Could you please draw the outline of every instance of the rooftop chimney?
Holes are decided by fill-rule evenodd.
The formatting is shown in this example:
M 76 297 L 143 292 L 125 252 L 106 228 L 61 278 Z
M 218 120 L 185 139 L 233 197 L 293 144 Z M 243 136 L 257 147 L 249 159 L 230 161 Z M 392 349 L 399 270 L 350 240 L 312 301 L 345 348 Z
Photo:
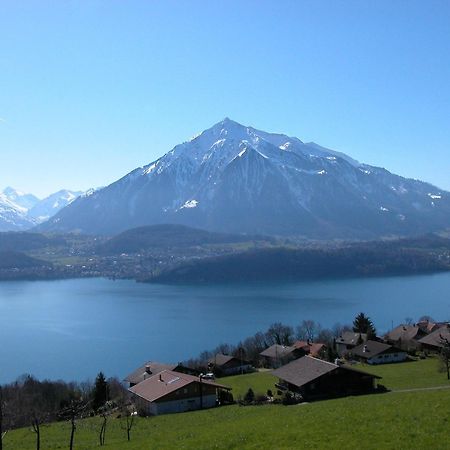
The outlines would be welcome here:
M 151 370 L 150 365 L 146 365 L 145 367 L 145 371 L 147 374 L 151 374 Z
M 159 377 L 159 381 L 163 382 L 162 376 L 160 372 Z
M 367 345 L 364 345 L 363 348 L 363 353 L 366 353 L 367 351 Z

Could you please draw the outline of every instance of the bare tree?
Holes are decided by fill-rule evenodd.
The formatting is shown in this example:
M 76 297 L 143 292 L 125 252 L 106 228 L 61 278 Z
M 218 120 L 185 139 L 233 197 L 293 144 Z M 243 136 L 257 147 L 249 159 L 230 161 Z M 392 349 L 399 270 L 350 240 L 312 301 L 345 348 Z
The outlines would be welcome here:
M 121 410 L 122 411 L 121 415 L 125 417 L 125 421 L 123 427 L 126 431 L 127 435 L 127 440 L 130 441 L 131 439 L 131 431 L 134 425 L 134 421 L 137 414 L 135 408 L 130 405 L 123 405 L 123 406 Z
M 343 333 L 348 331 L 352 331 L 352 327 L 350 325 L 346 324 L 337 323 L 333 325 L 332 329 L 334 337 L 336 338 L 340 337 Z
M 314 342 L 315 338 L 320 331 L 321 328 L 319 324 L 312 320 L 303 320 L 301 324 L 296 328 L 297 334 L 297 338 L 301 340 L 309 341 Z
M 60 417 L 69 421 L 71 425 L 70 441 L 69 448 L 70 450 L 74 450 L 73 449 L 74 438 L 77 426 L 77 420 L 82 417 L 83 412 L 87 409 L 87 403 L 83 401 L 83 399 L 76 400 L 72 399 L 67 407 L 63 408 L 60 413 Z
M 288 346 L 293 344 L 294 331 L 292 327 L 283 324 L 279 322 L 272 324 L 269 328 L 265 334 L 266 346 L 269 346 L 275 344 Z
M 450 380 L 450 343 L 449 339 L 441 335 L 440 336 L 440 341 L 441 345 L 442 345 L 440 354 L 440 358 L 442 365 L 443 371 L 446 371 L 447 375 L 447 379 Z

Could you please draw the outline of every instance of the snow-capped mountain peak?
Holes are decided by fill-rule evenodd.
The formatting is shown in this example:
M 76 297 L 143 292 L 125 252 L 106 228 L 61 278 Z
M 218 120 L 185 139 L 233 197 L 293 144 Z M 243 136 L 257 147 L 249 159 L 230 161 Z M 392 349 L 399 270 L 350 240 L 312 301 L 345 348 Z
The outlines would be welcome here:
M 139 168 L 112 184 L 71 204 L 43 226 L 45 230 L 70 231 L 75 229 L 93 233 L 112 233 L 136 226 L 160 223 L 179 223 L 218 231 L 301 235 L 315 237 L 373 237 L 381 235 L 419 233 L 450 226 L 450 195 L 429 184 L 403 178 L 383 169 L 362 164 L 345 154 L 280 133 L 268 133 L 226 118 L 188 141 L 176 146 L 163 156 L 143 167 Z

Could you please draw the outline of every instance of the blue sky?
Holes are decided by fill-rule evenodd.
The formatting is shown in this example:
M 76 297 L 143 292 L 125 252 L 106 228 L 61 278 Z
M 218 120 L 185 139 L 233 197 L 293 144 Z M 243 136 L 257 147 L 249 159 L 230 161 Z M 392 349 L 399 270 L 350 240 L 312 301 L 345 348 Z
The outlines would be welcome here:
M 139 1 L 18 1 L 3 0 L 0 4 L 0 188 L 9 185 L 43 196 L 61 188 L 84 189 L 108 184 L 138 166 L 142 166 L 226 116 L 267 131 L 279 131 L 344 152 L 361 161 L 381 166 L 401 175 L 422 179 L 450 191 L 450 2 L 446 0 L 328 1 L 277 0 Z

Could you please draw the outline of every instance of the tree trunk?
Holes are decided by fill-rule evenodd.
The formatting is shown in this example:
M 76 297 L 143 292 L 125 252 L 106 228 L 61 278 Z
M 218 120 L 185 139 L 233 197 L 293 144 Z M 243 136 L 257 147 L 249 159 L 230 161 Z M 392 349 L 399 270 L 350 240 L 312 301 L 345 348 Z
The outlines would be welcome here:
M 74 435 L 76 427 L 75 423 L 75 419 L 76 418 L 72 417 L 71 422 L 71 428 L 70 445 L 70 450 L 73 450 Z
M 36 450 L 40 450 L 40 430 L 39 423 L 37 423 L 36 432 Z

